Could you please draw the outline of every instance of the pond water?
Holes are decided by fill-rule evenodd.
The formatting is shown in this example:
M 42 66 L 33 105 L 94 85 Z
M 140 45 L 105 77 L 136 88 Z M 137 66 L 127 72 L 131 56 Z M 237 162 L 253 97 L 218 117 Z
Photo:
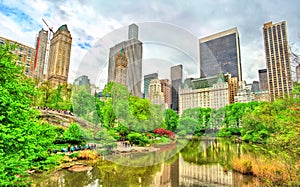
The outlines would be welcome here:
M 73 172 L 66 170 L 61 170 L 51 174 L 37 174 L 32 177 L 33 181 L 32 186 L 40 187 L 45 186 L 54 187 L 58 186 L 63 187 L 76 187 L 87 186 L 91 187 L 104 186 L 161 186 L 169 187 L 184 186 L 259 186 L 258 180 L 253 177 L 240 174 L 231 170 L 231 161 L 232 157 L 255 152 L 252 146 L 247 144 L 236 144 L 224 139 L 212 139 L 193 139 L 189 141 L 178 141 L 179 143 L 161 147 L 160 151 L 149 153 L 136 153 L 108 156 L 100 159 L 94 164 L 92 171 L 78 172 Z

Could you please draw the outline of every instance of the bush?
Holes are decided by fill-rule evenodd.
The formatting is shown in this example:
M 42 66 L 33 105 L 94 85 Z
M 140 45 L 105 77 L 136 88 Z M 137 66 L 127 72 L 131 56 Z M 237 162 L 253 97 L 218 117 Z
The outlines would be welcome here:
M 155 129 L 153 133 L 155 134 L 159 134 L 159 135 L 168 137 L 169 138 L 175 138 L 175 133 L 169 130 L 167 130 L 162 128 L 158 128 L 156 129 Z
M 185 134 L 187 134 L 185 130 L 181 130 L 181 131 L 177 133 L 177 135 L 183 137 L 187 135 Z
M 139 133 L 133 132 L 127 135 L 127 139 L 131 142 L 132 142 L 136 145 L 144 146 L 150 142 L 148 138 Z

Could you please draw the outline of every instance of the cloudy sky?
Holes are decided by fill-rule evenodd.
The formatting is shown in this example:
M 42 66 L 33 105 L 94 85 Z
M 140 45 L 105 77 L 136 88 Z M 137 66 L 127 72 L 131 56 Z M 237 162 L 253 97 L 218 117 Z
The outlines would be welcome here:
M 168 31 L 168 28 L 180 34 L 170 32 L 167 38 L 171 39 L 171 45 L 166 47 L 159 40 L 165 40 L 165 36 L 157 40 L 154 35 L 159 35 L 163 33 L 154 29 L 144 33 L 140 33 L 140 38 L 145 44 L 144 52 L 145 62 L 150 61 L 155 65 L 154 71 L 167 76 L 169 71 L 168 65 L 160 65 L 164 62 L 172 64 L 177 64 L 183 61 L 194 60 L 195 54 L 184 46 L 176 46 L 177 38 L 182 38 L 183 33 L 183 43 L 187 44 L 193 38 L 198 39 L 230 28 L 237 27 L 240 35 L 242 68 L 243 72 L 243 79 L 249 83 L 258 79 L 257 70 L 265 67 L 262 32 L 262 27 L 265 22 L 273 21 L 275 23 L 282 21 L 287 21 L 289 44 L 296 50 L 299 45 L 300 21 L 300 15 L 299 11 L 300 1 L 260 0 L 245 1 L 221 0 L 210 1 L 174 0 L 124 0 L 120 1 L 94 0 L 71 0 L 67 1 L 49 0 L 28 0 L 24 1 L 6 0 L 0 0 L 0 17 L 1 23 L 0 36 L 8 38 L 33 47 L 37 33 L 42 28 L 47 29 L 42 20 L 43 17 L 55 31 L 63 24 L 67 24 L 73 39 L 71 55 L 71 64 L 69 78 L 70 83 L 76 77 L 84 59 L 90 59 L 93 46 L 105 45 L 106 50 L 113 46 L 114 37 L 127 37 L 126 28 L 130 23 L 136 23 L 140 26 L 146 23 L 163 23 L 151 28 L 158 28 L 163 24 L 163 30 Z M 103 70 L 97 78 L 100 82 L 105 76 L 105 57 L 96 66 Z M 188 67 L 184 71 L 189 75 L 196 73 L 188 70 L 194 68 Z M 98 57 L 100 51 L 94 51 L 94 56 Z M 142 71 L 148 73 L 147 68 Z M 104 56 L 107 51 L 103 50 Z

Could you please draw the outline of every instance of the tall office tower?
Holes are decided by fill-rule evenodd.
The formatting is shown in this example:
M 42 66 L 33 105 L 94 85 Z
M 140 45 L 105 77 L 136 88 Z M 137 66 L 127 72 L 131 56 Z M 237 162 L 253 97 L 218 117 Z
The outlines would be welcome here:
M 158 75 L 157 73 L 154 73 L 146 75 L 144 77 L 144 92 L 143 97 L 146 98 L 147 98 L 148 94 L 149 85 L 151 80 L 154 79 L 158 79 Z
M 267 73 L 267 69 L 260 69 L 262 70 L 258 70 L 259 76 L 259 86 L 261 91 L 269 90 L 268 89 L 268 82 L 267 77 L 268 77 Z
M 172 84 L 171 93 L 171 98 L 172 100 L 171 109 L 178 112 L 179 108 L 179 89 L 182 84 L 183 71 L 183 67 L 182 65 L 179 65 L 171 67 L 171 86 Z
M 171 85 L 169 80 L 167 79 L 162 79 L 161 81 L 160 79 L 161 87 L 161 91 L 162 91 L 164 95 L 165 103 L 167 103 L 169 109 L 171 106 Z
M 39 31 L 36 42 L 36 49 L 34 65 L 34 77 L 40 79 L 38 80 L 43 81 L 44 77 L 44 67 L 46 58 L 46 54 L 48 38 L 48 31 L 47 31 L 43 29 Z
M 287 35 L 286 22 L 285 21 L 274 24 L 271 22 L 265 23 L 263 27 L 263 31 L 264 43 L 266 62 L 268 77 L 267 76 L 268 82 L 268 88 L 271 101 L 277 98 L 283 98 L 286 94 L 288 97 L 293 87 L 292 83 L 291 72 L 290 57 L 288 49 L 288 42 Z
M 76 78 L 73 83 L 73 91 L 79 91 L 80 89 L 84 89 L 86 91 L 90 93 L 91 91 L 91 86 L 90 81 L 88 77 L 89 76 L 83 75 L 81 76 Z
M 259 87 L 259 82 L 257 81 L 253 81 L 251 89 L 251 91 L 255 93 L 258 92 L 259 92 L 260 88 Z
M 58 29 L 54 34 L 50 44 L 49 62 L 48 63 L 47 77 L 48 81 L 50 81 L 53 86 L 56 87 L 60 84 L 66 84 L 68 81 L 68 77 L 70 62 L 71 47 L 72 43 L 72 38 L 70 32 L 67 27 L 67 25 L 63 25 L 58 28 Z
M 242 79 L 241 57 L 240 52 L 240 45 L 239 36 L 237 28 L 233 28 L 210 36 L 199 39 L 200 45 L 200 78 L 215 76 L 221 73 L 225 73 L 223 74 L 229 73 L 233 77 L 237 77 L 240 82 Z
M 116 59 L 121 50 L 123 50 L 127 58 L 127 79 L 126 84 L 125 84 L 133 96 L 134 95 L 140 97 L 142 97 L 141 91 L 142 71 L 142 42 L 140 42 L 137 38 L 133 37 L 134 38 L 130 38 L 126 41 L 121 42 L 114 46 L 115 47 L 110 48 L 109 56 L 108 77 L 108 82 L 116 82 Z M 135 30 L 136 25 L 134 26 L 128 28 L 130 33 L 130 29 Z M 130 35 L 138 37 L 137 29 L 135 34 L 130 34 Z
M 23 65 L 24 67 L 24 72 L 27 76 L 32 77 L 33 77 L 34 69 L 34 61 L 35 49 L 26 45 L 11 40 L 6 38 L 0 37 L 0 45 L 4 45 L 6 43 L 15 44 L 16 46 L 15 50 L 11 52 L 17 56 L 16 63 L 19 65 Z
M 134 24 L 129 25 L 128 35 L 128 39 L 134 39 L 132 38 L 137 39 L 138 39 L 138 26 L 137 25 L 133 23 Z
M 299 64 L 296 68 L 296 72 L 297 82 L 300 82 L 300 66 Z

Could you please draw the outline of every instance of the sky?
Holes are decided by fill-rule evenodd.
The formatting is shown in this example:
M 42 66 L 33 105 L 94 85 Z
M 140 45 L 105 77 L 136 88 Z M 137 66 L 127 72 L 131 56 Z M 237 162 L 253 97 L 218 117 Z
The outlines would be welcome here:
M 300 1 L 260 0 L 244 1 L 230 0 L 200 1 L 186 0 L 117 0 L 113 1 L 101 0 L 72 0 L 67 1 L 53 0 L 28 0 L 24 1 L 6 0 L 0 0 L 0 17 L 1 23 L 0 36 L 25 44 L 32 47 L 35 45 L 36 35 L 41 28 L 48 29 L 41 19 L 45 19 L 49 26 L 55 31 L 63 24 L 67 24 L 73 38 L 72 44 L 69 80 L 70 84 L 79 75 L 84 73 L 84 67 L 90 66 L 86 71 L 94 72 L 93 81 L 103 86 L 107 74 L 106 70 L 108 50 L 117 42 L 127 38 L 127 26 L 135 22 L 140 28 L 140 34 L 139 39 L 144 43 L 143 54 L 144 62 L 143 75 L 154 71 L 160 74 L 160 78 L 168 78 L 170 65 L 184 64 L 185 77 L 197 76 L 197 63 L 194 46 L 199 38 L 211 35 L 237 26 L 240 38 L 241 59 L 243 78 L 248 83 L 258 79 L 258 69 L 265 68 L 265 61 L 263 44 L 262 29 L 264 23 L 271 21 L 275 23 L 283 21 L 287 21 L 288 38 L 289 44 L 294 51 L 298 52 L 300 28 Z M 177 44 L 182 41 L 181 45 Z

